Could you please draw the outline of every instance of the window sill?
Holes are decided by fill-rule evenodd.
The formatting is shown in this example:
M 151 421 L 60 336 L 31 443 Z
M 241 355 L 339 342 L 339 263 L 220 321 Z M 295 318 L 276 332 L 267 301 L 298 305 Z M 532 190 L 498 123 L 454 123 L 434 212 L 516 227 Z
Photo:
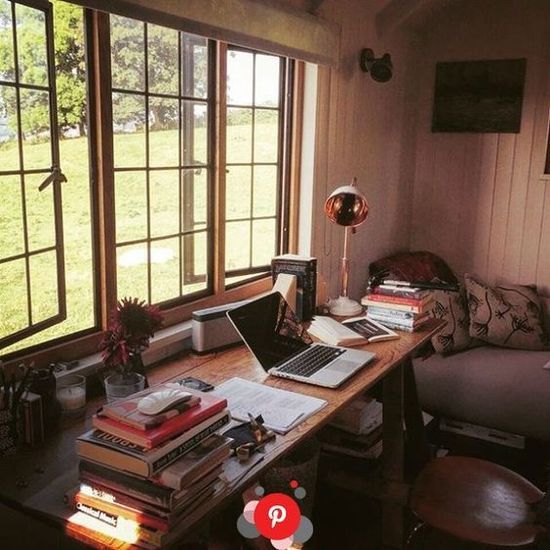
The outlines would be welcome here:
M 145 366 L 158 362 L 191 347 L 191 338 L 192 322 L 188 320 L 160 330 L 152 339 L 149 347 L 142 355 L 143 361 Z M 102 364 L 101 353 L 95 353 L 79 360 L 79 365 L 69 370 L 62 370 L 56 373 L 56 378 L 61 379 L 69 375 L 76 374 L 87 376 L 93 375 Z

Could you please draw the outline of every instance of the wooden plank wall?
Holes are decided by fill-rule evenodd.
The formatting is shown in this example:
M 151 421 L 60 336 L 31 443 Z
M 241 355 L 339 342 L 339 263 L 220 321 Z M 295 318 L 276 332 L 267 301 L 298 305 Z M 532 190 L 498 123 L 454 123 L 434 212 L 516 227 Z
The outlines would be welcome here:
M 491 282 L 505 282 L 536 283 L 545 295 L 550 296 L 550 200 L 549 179 L 542 176 L 545 158 L 550 102 L 550 3 L 546 0 L 474 0 L 465 0 L 440 13 L 425 30 L 426 38 L 421 50 L 422 61 L 417 68 L 418 116 L 416 140 L 416 163 L 410 249 L 427 249 L 439 254 L 448 261 L 457 273 L 471 272 Z M 431 124 L 435 63 L 440 61 L 513 58 L 527 57 L 527 70 L 521 128 L 520 134 L 489 134 L 431 133 Z
M 411 61 L 417 49 L 404 32 L 380 40 L 375 29 L 375 14 L 385 5 L 385 0 L 324 0 L 318 15 L 341 24 L 340 62 L 337 70 L 319 66 L 314 178 L 312 248 L 311 253 L 318 258 L 318 270 L 326 282 L 331 297 L 337 297 L 339 288 L 339 261 L 342 255 L 344 234 L 342 228 L 329 223 L 323 212 L 324 201 L 337 186 L 349 184 L 354 176 L 358 177 L 360 189 L 365 193 L 370 205 L 369 217 L 351 239 L 351 259 L 350 296 L 358 300 L 364 293 L 368 263 L 382 256 L 408 246 L 412 185 L 414 170 L 414 148 L 407 144 L 414 142 L 414 101 L 411 97 L 412 86 L 408 84 L 414 74 L 414 65 Z M 393 79 L 386 83 L 377 83 L 359 68 L 360 50 L 371 47 L 378 57 L 387 52 L 391 54 L 395 68 Z

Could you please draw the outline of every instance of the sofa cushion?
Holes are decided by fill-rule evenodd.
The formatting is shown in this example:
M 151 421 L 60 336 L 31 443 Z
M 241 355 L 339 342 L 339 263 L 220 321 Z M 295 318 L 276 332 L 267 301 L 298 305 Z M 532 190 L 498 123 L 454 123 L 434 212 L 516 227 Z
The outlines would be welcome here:
M 544 327 L 543 310 L 541 302 L 535 287 L 520 285 L 511 285 L 492 287 L 477 280 L 473 276 L 465 274 L 465 279 L 470 317 L 470 335 L 491 344 L 512 348 L 535 350 L 541 350 L 547 347 L 548 338 Z
M 545 441 L 550 441 L 550 371 L 542 367 L 550 363 L 550 351 L 532 351 L 505 349 L 492 346 L 482 346 L 445 357 L 435 354 L 426 359 L 414 359 L 414 366 L 420 402 L 423 409 L 430 413 L 522 435 Z
M 440 320 L 446 321 L 446 325 L 431 341 L 436 352 L 445 354 L 452 353 L 466 349 L 471 345 L 472 339 L 469 333 L 469 317 L 465 293 L 462 288 L 459 292 L 436 290 L 431 293 L 433 300 L 430 312 L 433 317 Z

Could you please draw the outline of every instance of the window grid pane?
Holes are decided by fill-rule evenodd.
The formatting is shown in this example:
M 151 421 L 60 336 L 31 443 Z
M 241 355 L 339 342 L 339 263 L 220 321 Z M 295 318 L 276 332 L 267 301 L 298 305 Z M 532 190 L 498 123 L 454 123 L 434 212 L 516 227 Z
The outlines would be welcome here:
M 208 288 L 207 270 L 201 267 L 207 264 L 207 246 L 194 236 L 196 231 L 206 232 L 209 228 L 208 188 L 211 174 L 208 131 L 209 110 L 207 70 L 208 66 L 208 40 L 150 24 L 142 24 L 141 31 L 132 33 L 136 46 L 132 51 L 136 59 L 142 59 L 147 69 L 143 83 L 122 82 L 123 88 L 117 88 L 113 79 L 113 101 L 115 106 L 119 96 L 135 98 L 133 104 L 143 104 L 143 110 L 122 108 L 114 112 L 113 128 L 115 135 L 115 181 L 126 176 L 144 181 L 140 212 L 132 208 L 131 203 L 136 199 L 131 190 L 122 186 L 115 189 L 117 238 L 117 293 L 119 298 L 128 293 L 152 303 L 167 304 Z M 111 18 L 111 36 L 115 38 L 122 31 L 116 27 L 121 24 L 123 29 L 133 28 L 131 24 L 118 18 Z M 135 225 L 141 219 L 142 234 L 121 234 L 117 228 Z M 130 272 L 135 272 L 140 282 L 131 283 Z
M 228 79 L 227 84 L 226 171 L 226 286 L 248 278 L 246 273 L 255 274 L 263 267 L 268 271 L 270 258 L 278 252 L 277 232 L 281 222 L 278 216 L 282 182 L 281 127 L 283 120 L 283 103 L 282 99 L 284 58 L 229 48 L 227 54 Z
M 51 7 L 33 7 L 2 0 L 0 4 L 0 40 L 4 54 L 0 62 L 0 123 L 2 156 L 5 160 L 0 167 L 0 180 L 4 183 L 11 181 L 13 195 L 3 195 L 6 206 L 6 215 L 0 221 L 0 263 L 1 269 L 0 288 L 11 289 L 1 300 L 7 312 L 13 308 L 14 318 L 7 323 L 0 323 L 0 348 L 7 353 L 23 347 L 31 340 L 40 340 L 33 336 L 47 328 L 60 324 L 66 317 L 66 301 L 61 194 L 57 183 L 38 191 L 38 187 L 52 172 L 52 166 L 59 166 L 59 147 L 57 139 L 57 116 L 54 71 L 55 64 L 53 44 L 53 12 Z M 18 273 L 17 284 L 9 285 L 14 273 Z M 14 247 L 6 246 L 7 241 L 13 241 Z M 48 291 L 44 280 L 47 273 Z

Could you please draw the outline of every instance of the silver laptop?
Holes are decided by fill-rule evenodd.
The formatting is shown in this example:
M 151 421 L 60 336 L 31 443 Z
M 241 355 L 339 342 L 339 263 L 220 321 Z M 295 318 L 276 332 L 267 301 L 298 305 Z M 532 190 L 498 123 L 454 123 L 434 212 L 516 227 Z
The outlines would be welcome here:
M 244 341 L 261 365 L 269 374 L 320 386 L 334 388 L 340 385 L 368 363 L 375 357 L 374 353 L 323 344 L 314 343 L 304 327 L 297 319 L 289 305 L 278 291 L 265 296 L 228 311 L 227 315 Z

